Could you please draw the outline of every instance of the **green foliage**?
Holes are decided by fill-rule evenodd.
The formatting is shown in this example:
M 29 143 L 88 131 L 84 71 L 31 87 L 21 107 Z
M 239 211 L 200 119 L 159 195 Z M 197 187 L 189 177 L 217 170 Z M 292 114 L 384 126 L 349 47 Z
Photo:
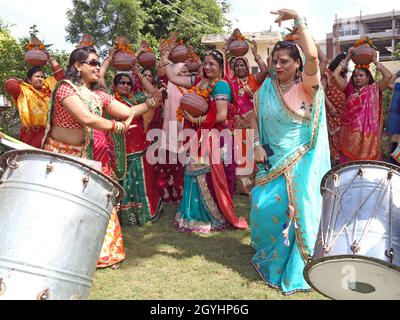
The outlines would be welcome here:
M 4 93 L 13 104 L 12 98 L 6 95 L 3 85 L 7 78 L 14 77 L 22 79 L 26 79 L 26 74 L 30 67 L 25 63 L 24 58 L 26 51 L 26 45 L 33 36 L 37 36 L 39 32 L 36 25 L 30 26 L 29 37 L 25 37 L 19 40 L 16 39 L 11 35 L 10 28 L 12 26 L 0 20 L 0 95 Z M 0 131 L 17 138 L 19 134 L 19 130 L 20 126 L 18 112 L 14 105 L 9 110 L 0 112 Z M 68 61 L 69 54 L 64 51 L 54 50 L 55 51 L 48 50 L 51 54 L 60 64 L 64 69 L 66 68 Z M 47 65 L 43 68 L 46 75 L 51 75 L 52 73 L 51 67 Z
M 399 59 L 400 59 L 400 41 L 398 44 L 397 42 L 397 46 L 396 44 L 395 50 L 392 54 L 393 57 Z
M 66 28 L 68 41 L 78 44 L 85 33 L 90 34 L 93 38 L 96 46 L 101 48 L 100 52 L 103 56 L 107 53 L 107 48 L 111 47 L 114 43 L 115 37 L 124 35 L 133 43 L 137 42 L 139 38 L 139 31 L 143 25 L 143 19 L 144 15 L 143 11 L 140 7 L 140 0 L 73 0 L 73 8 L 66 12 L 69 23 Z
M 66 11 L 69 23 L 66 28 L 67 34 L 67 40 L 73 43 L 79 43 L 84 33 L 88 33 L 93 37 L 95 45 L 101 48 L 100 54 L 104 56 L 108 48 L 112 46 L 116 35 L 125 35 L 137 49 L 142 39 L 147 40 L 153 49 L 157 50 L 159 38 L 168 38 L 170 31 L 179 31 L 180 35 L 184 37 L 187 42 L 195 47 L 200 53 L 206 49 L 201 43 L 202 36 L 215 33 L 221 33 L 223 27 L 230 23 L 223 15 L 229 11 L 229 4 L 224 0 L 105 0 L 73 0 L 73 9 Z

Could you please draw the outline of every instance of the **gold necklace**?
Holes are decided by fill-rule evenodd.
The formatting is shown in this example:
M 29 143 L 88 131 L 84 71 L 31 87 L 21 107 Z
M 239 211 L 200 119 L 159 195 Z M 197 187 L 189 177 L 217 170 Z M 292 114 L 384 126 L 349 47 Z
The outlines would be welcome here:
M 284 93 L 285 93 L 290 90 L 293 85 L 296 81 L 297 80 L 292 80 L 292 81 L 286 84 L 282 84 L 279 80 L 278 83 L 280 88 L 283 94 Z
M 245 87 L 247 84 L 248 80 L 247 76 L 245 80 L 243 80 L 239 78 L 238 79 L 238 83 L 239 89 L 238 94 L 241 98 L 245 93 Z

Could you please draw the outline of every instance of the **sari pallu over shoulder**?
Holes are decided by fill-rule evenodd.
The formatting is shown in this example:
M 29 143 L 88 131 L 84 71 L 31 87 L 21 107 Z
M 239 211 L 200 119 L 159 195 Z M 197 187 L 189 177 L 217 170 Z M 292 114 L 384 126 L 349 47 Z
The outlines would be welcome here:
M 268 158 L 272 166 L 268 171 L 261 169 L 256 178 L 256 186 L 264 185 L 281 176 L 285 177 L 288 202 L 294 209 L 294 215 L 296 242 L 303 260 L 307 262 L 308 256 L 312 253 L 317 234 L 322 203 L 322 199 L 319 190 L 320 181 L 326 172 L 330 169 L 329 148 L 325 113 L 324 92 L 320 86 L 316 92 L 312 105 L 311 119 L 306 118 L 295 112 L 288 107 L 275 80 L 271 79 L 266 79 L 261 87 L 255 94 L 254 99 L 255 111 L 258 116 L 261 144 L 268 144 L 275 153 Z
M 52 119 L 54 103 L 56 94 L 58 90 L 62 84 L 66 83 L 72 87 L 80 98 L 88 108 L 90 112 L 102 117 L 103 111 L 102 105 L 95 93 L 83 86 L 78 86 L 74 84 L 69 80 L 60 80 L 57 84 L 52 92 L 52 94 L 49 108 L 47 118 L 45 135 L 42 141 L 42 149 L 47 141 L 46 140 L 50 133 L 52 123 Z M 84 127 L 85 133 L 85 142 L 83 146 L 83 150 L 82 155 L 83 158 L 93 159 L 93 151 L 94 147 L 93 142 L 93 129 L 86 126 Z

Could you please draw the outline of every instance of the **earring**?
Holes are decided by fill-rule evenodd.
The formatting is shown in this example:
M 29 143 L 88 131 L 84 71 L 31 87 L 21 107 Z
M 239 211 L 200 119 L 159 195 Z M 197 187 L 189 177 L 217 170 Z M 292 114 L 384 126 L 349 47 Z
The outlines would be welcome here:
M 297 67 L 296 74 L 297 78 L 301 78 L 302 74 L 302 73 Z
M 81 77 L 80 70 L 77 70 L 77 76 L 80 77 Z

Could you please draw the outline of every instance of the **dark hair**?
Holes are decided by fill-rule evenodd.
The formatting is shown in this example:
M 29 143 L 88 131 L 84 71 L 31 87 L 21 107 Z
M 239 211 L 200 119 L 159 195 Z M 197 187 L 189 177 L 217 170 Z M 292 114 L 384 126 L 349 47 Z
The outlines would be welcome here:
M 354 69 L 351 77 L 350 80 L 353 84 L 354 86 L 354 75 L 357 70 L 361 70 L 365 72 L 368 78 L 368 85 L 369 85 L 375 82 L 375 81 L 369 69 L 363 68 L 357 68 L 355 69 Z
M 276 51 L 283 50 L 287 50 L 289 55 L 292 59 L 296 61 L 299 59 L 300 61 L 300 65 L 299 70 L 303 72 L 303 61 L 302 61 L 300 53 L 297 46 L 294 41 L 291 41 L 286 40 L 282 41 L 278 41 L 275 45 L 272 52 L 272 57 Z
M 97 51 L 92 47 L 86 46 L 75 49 L 71 53 L 69 59 L 69 64 L 66 72 L 65 79 L 69 80 L 76 84 L 80 84 L 82 83 L 82 79 L 79 72 L 78 71 L 75 66 L 76 61 L 77 62 L 81 62 L 81 63 L 87 60 L 88 56 L 92 53 L 97 55 Z M 97 83 L 93 83 L 91 87 L 91 89 L 93 89 L 97 88 L 98 84 Z
M 207 55 L 211 55 L 217 62 L 222 70 L 224 71 L 224 59 L 222 53 L 215 49 L 213 49 L 209 51 L 208 50 Z
M 131 83 L 133 87 L 133 81 L 131 77 L 128 73 L 121 73 L 117 74 L 114 78 L 113 83 L 115 88 L 117 86 L 122 77 L 126 77 L 130 79 L 129 80 Z
M 150 71 L 153 77 L 154 77 L 154 73 L 152 68 L 143 68 L 141 72 L 141 74 L 144 74 L 145 71 Z
M 335 60 L 332 60 L 328 67 L 331 71 L 334 71 L 340 63 L 340 62 L 344 60 L 346 56 L 344 53 L 341 53 L 337 55 L 334 59 Z
M 31 80 L 32 77 L 35 73 L 40 71 L 43 72 L 43 69 L 40 67 L 36 66 L 31 68 L 30 68 L 27 73 L 27 80 Z

